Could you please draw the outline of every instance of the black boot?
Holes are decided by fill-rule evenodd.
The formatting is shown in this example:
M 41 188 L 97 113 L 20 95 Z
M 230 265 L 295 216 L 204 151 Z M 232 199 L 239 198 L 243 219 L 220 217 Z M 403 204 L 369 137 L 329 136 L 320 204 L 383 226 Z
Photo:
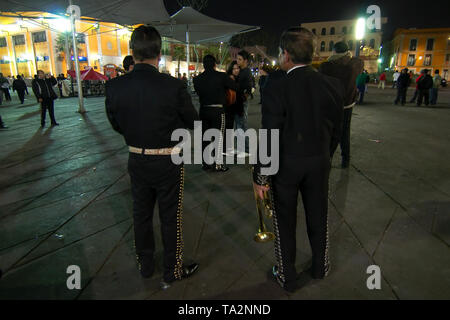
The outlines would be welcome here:
M 148 257 L 142 256 L 143 257 L 138 257 L 138 263 L 140 272 L 142 277 L 145 278 L 150 278 L 153 274 L 155 270 L 155 265 L 153 259 Z
M 193 263 L 188 265 L 183 265 L 182 270 L 181 279 L 178 280 L 182 280 L 191 276 L 198 270 L 199 266 L 197 263 Z M 171 287 L 171 284 L 177 280 L 179 279 L 172 279 L 168 280 L 166 279 L 162 279 L 160 284 L 162 289 L 165 290 Z

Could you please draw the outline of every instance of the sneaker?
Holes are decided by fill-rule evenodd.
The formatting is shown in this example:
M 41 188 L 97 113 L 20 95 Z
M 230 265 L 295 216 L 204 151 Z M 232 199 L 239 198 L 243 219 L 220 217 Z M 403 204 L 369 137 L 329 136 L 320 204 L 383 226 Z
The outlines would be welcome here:
M 56 122 L 55 122 L 50 124 L 53 126 L 57 126 L 60 124 Z

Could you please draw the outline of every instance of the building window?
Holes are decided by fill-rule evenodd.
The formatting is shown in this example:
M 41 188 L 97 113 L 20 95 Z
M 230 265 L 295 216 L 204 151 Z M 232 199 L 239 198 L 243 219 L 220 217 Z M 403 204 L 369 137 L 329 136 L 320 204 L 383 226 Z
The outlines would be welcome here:
M 316 29 L 314 27 L 312 30 L 313 35 L 314 34 L 316 34 Z
M 369 43 L 369 47 L 373 49 L 375 48 L 375 39 L 371 39 Z
M 0 47 L 7 47 L 7 42 L 5 37 L 1 37 L 0 40 Z
M 47 41 L 46 36 L 46 32 L 44 31 L 40 31 L 42 32 L 38 32 L 32 33 L 33 43 L 46 42 Z
M 412 51 L 416 51 L 417 45 L 417 39 L 411 39 L 410 42 L 409 50 Z
M 342 29 L 342 33 L 345 34 L 347 34 L 347 27 L 344 26 Z
M 335 28 L 333 27 L 331 27 L 330 31 L 330 35 L 334 35 L 335 33 Z
M 16 36 L 12 36 L 14 46 L 20 45 L 24 45 L 25 43 L 25 39 L 24 35 L 14 35 Z
M 349 40 L 348 43 L 348 47 L 351 52 L 353 49 L 353 40 Z
M 329 51 L 333 51 L 334 46 L 334 42 L 332 41 L 330 41 L 329 44 Z
M 326 28 L 322 28 L 321 33 L 321 35 L 326 35 Z
M 431 66 L 432 56 L 431 54 L 425 54 L 424 62 L 423 65 L 426 66 Z
M 407 65 L 410 66 L 414 66 L 415 64 L 415 54 L 411 54 L 409 55 L 408 56 Z
M 434 46 L 434 39 L 427 39 L 426 50 L 428 51 L 432 51 Z
M 321 52 L 325 51 L 325 43 L 323 40 L 321 43 L 320 50 Z

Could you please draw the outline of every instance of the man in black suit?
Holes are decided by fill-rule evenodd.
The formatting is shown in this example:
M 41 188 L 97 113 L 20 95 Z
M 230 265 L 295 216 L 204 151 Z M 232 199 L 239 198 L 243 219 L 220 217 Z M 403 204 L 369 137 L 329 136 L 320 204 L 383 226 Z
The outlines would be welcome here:
M 162 239 L 164 250 L 164 271 L 161 287 L 166 290 L 174 280 L 180 280 L 193 274 L 198 268 L 198 264 L 183 265 L 182 206 L 184 182 L 184 166 L 172 163 L 171 154 L 180 152 L 179 148 L 175 148 L 177 141 L 171 141 L 172 132 L 179 128 L 193 129 L 194 121 L 198 119 L 198 115 L 192 103 L 191 98 L 182 82 L 158 71 L 158 65 L 161 55 L 161 37 L 157 30 L 150 26 L 140 26 L 132 33 L 130 45 L 135 62 L 133 71 L 106 82 L 106 112 L 113 129 L 122 134 L 129 149 L 128 171 L 130 175 L 133 200 L 133 212 L 136 253 L 141 274 L 144 278 L 152 277 L 155 267 L 154 257 L 155 247 L 153 228 L 153 212 L 156 201 L 158 200 Z
M 263 198 L 263 191 L 272 191 L 274 202 L 274 211 L 273 216 L 275 239 L 275 249 L 277 265 L 273 267 L 273 276 L 286 291 L 296 291 L 296 271 L 295 267 L 296 247 L 297 203 L 298 191 L 301 191 L 306 217 L 307 229 L 312 251 L 312 278 L 324 278 L 329 271 L 328 246 L 328 220 L 327 216 L 328 196 L 328 183 L 331 164 L 330 157 L 338 145 L 340 134 L 344 100 L 344 89 L 337 79 L 323 75 L 310 66 L 313 55 L 315 39 L 313 33 L 304 28 L 295 27 L 289 29 L 282 34 L 280 42 L 280 66 L 288 73 L 274 80 L 269 79 L 264 91 L 264 97 L 262 107 L 262 128 L 271 131 L 277 128 L 280 132 L 279 151 L 279 172 L 268 172 L 262 164 L 256 165 L 254 169 L 254 187 L 259 197 Z M 273 150 L 270 144 L 268 150 Z
M 35 95 L 37 99 L 41 104 L 41 127 L 45 126 L 46 111 L 48 110 L 50 117 L 52 126 L 60 125 L 55 121 L 54 108 L 54 100 L 58 98 L 52 87 L 57 84 L 57 80 L 49 74 L 45 74 L 43 70 L 37 70 L 37 77 L 32 82 L 32 88 Z
M 202 121 L 202 127 L 203 133 L 207 130 L 213 128 L 217 129 L 221 131 L 221 137 L 219 143 L 219 147 L 220 153 L 222 153 L 225 134 L 225 112 L 224 108 L 226 100 L 226 90 L 228 89 L 237 90 L 237 85 L 225 72 L 219 72 L 215 70 L 216 64 L 215 58 L 211 55 L 206 55 L 203 60 L 203 63 L 205 71 L 194 79 L 194 88 L 199 97 L 200 103 L 200 118 Z M 219 172 L 223 172 L 228 170 L 228 167 L 222 164 L 216 164 L 213 166 L 208 165 L 203 161 L 203 169 L 206 170 L 210 169 Z M 208 146 L 208 142 L 203 141 L 202 151 Z

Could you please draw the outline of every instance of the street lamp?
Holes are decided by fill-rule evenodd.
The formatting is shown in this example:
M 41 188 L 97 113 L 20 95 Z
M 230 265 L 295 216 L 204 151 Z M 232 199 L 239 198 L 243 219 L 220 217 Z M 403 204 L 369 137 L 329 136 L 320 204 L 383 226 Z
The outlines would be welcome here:
M 357 41 L 356 51 L 355 56 L 358 57 L 360 53 L 361 40 L 364 38 L 365 32 L 366 23 L 365 18 L 359 18 L 357 21 L 356 26 L 356 30 L 355 37 Z

